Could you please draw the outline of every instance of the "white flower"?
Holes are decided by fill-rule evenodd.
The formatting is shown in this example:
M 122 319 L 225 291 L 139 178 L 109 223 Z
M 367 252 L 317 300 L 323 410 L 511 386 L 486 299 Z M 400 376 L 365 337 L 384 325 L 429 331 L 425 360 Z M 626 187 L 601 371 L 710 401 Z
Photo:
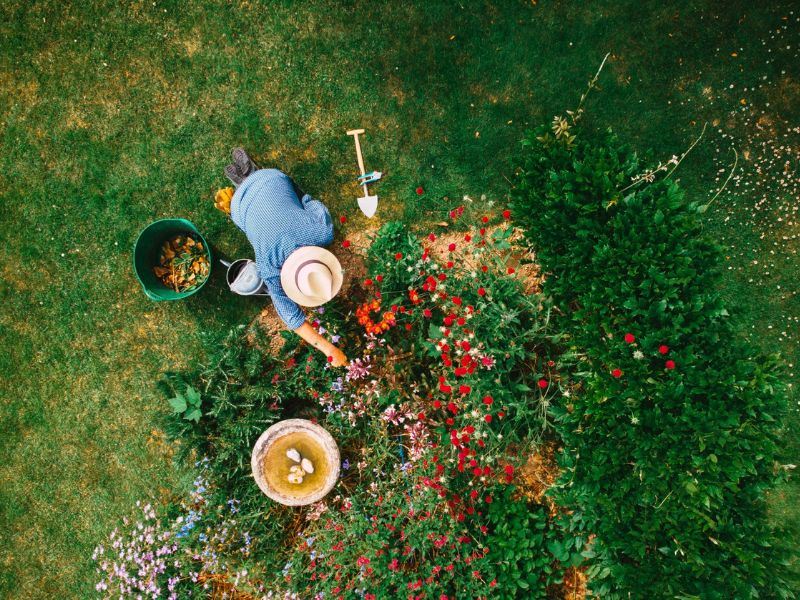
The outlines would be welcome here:
M 642 351 L 637 349 L 633 353 L 633 358 L 637 360 L 640 360 L 644 358 L 644 355 Z

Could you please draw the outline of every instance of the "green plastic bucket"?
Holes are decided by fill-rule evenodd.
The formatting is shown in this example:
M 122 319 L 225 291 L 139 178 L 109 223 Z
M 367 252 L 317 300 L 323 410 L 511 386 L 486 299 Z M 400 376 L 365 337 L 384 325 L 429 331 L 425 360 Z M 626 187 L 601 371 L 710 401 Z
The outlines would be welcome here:
M 163 242 L 179 234 L 192 234 L 203 243 L 210 266 L 212 260 L 210 248 L 206 240 L 191 221 L 183 219 L 163 219 L 154 222 L 147 226 L 139 235 L 135 243 L 133 255 L 134 269 L 138 280 L 142 286 L 144 292 L 151 300 L 158 301 L 177 300 L 185 298 L 195 293 L 204 286 L 208 279 L 194 289 L 184 292 L 177 292 L 166 286 L 158 279 L 153 271 L 153 267 L 158 264 L 158 254 Z

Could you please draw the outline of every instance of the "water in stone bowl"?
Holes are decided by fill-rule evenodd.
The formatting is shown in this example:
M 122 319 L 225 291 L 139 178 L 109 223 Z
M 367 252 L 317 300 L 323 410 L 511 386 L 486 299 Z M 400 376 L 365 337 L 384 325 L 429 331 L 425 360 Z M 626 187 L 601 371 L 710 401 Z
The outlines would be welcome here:
M 339 473 L 340 457 L 337 445 L 328 432 L 318 425 L 303 419 L 289 419 L 274 424 L 261 435 L 254 447 L 251 462 L 254 477 L 261 490 L 270 498 L 285 505 L 296 506 L 313 503 L 325 496 L 336 483 Z

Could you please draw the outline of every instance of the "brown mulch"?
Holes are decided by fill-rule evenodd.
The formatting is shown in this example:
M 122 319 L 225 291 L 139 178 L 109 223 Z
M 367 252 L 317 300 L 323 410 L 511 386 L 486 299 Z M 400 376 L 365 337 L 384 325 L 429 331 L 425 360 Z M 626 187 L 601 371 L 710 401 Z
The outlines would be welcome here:
M 210 600 L 255 600 L 254 596 L 237 590 L 234 585 L 229 582 L 227 576 L 222 574 L 216 574 L 200 573 L 197 580 L 202 584 L 209 584 L 206 597 Z
M 527 462 L 518 470 L 518 489 L 529 500 L 546 506 L 551 517 L 556 516 L 560 509 L 545 492 L 553 485 L 559 474 L 559 469 L 555 457 L 557 449 L 555 443 L 549 442 L 540 446 L 534 453 L 529 456 Z
M 555 590 L 557 597 L 566 600 L 583 600 L 589 596 L 587 585 L 588 580 L 585 574 L 585 567 L 569 567 L 565 572 L 563 583 Z

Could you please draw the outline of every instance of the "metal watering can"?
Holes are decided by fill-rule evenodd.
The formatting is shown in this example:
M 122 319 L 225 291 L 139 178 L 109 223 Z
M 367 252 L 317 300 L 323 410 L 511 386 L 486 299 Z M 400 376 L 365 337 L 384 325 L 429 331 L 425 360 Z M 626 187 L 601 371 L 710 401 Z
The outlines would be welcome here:
M 227 267 L 226 280 L 230 290 L 237 295 L 248 296 L 268 296 L 267 287 L 265 283 L 258 274 L 256 263 L 249 259 L 237 259 L 231 263 L 220 259 L 221 264 Z

